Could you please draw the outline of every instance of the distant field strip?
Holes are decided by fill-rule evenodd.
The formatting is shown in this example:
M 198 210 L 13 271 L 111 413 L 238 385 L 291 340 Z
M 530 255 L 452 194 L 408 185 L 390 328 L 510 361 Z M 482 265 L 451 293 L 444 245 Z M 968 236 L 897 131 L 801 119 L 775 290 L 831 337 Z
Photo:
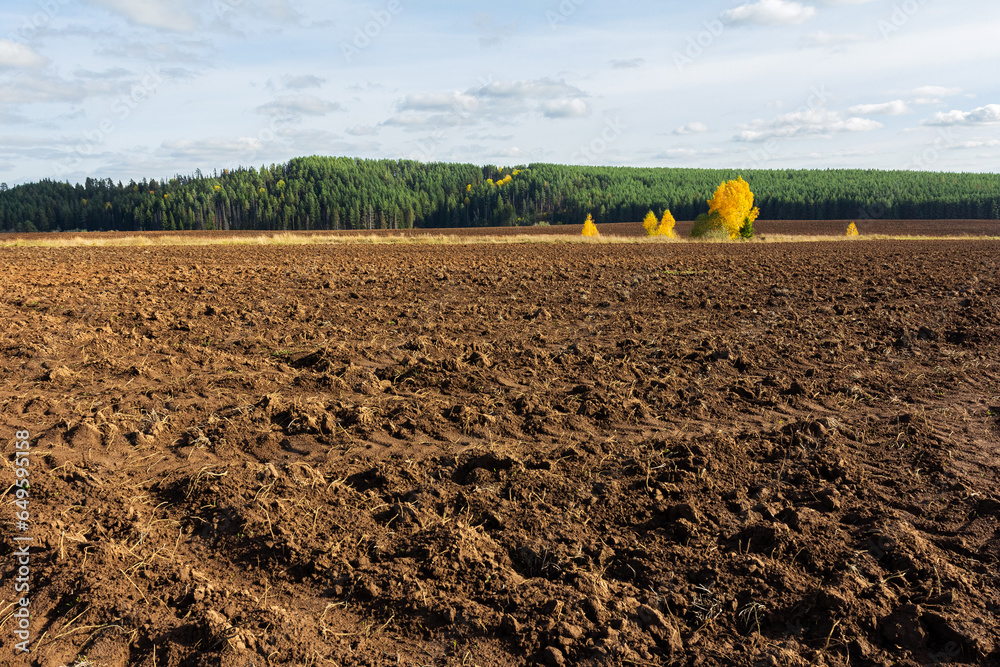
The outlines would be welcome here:
M 646 236 L 641 223 L 611 223 L 598 225 L 601 236 L 597 238 L 581 237 L 582 225 L 564 225 L 549 227 L 503 227 L 391 230 L 297 231 L 291 232 L 241 231 L 140 232 L 73 232 L 0 235 L 0 247 L 202 246 L 207 245 L 274 245 L 411 244 L 438 245 L 542 243 L 702 243 L 713 241 L 687 239 L 692 222 L 678 222 L 677 230 L 683 238 L 677 240 Z M 850 221 L 761 221 L 757 223 L 757 236 L 752 242 L 802 242 L 888 240 L 944 240 L 949 239 L 988 240 L 1000 239 L 1000 220 L 971 221 L 967 220 L 944 221 L 924 220 L 909 221 L 881 220 L 858 222 L 861 237 L 848 238 L 843 233 Z

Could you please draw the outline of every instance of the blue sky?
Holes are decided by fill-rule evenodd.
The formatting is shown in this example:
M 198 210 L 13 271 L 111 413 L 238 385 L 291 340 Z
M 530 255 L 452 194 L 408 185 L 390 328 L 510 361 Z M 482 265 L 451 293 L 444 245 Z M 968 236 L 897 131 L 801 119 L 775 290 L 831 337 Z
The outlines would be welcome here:
M 308 0 L 9 0 L 0 7 L 0 181 L 156 178 L 245 165 L 260 166 L 312 154 L 514 165 L 535 162 L 602 165 L 763 168 L 862 168 L 1000 172 L 1000 39 L 1000 3 L 965 0 L 726 0 L 701 3 L 585 0 L 450 2 L 427 0 L 318 1 Z

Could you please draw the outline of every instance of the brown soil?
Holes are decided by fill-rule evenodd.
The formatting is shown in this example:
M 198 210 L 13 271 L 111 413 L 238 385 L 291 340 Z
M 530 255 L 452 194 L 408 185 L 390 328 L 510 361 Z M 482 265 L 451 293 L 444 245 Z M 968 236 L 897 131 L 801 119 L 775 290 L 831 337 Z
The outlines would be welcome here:
M 0 429 L 5 445 L 2 489 L 14 480 L 13 432 L 32 433 L 32 654 L 15 656 L 11 604 L 16 564 L 9 539 L 0 548 L 0 665 L 240 665 L 1000 665 L 1000 456 L 1000 289 L 997 282 L 998 241 L 861 242 L 784 244 L 261 246 L 0 249 Z

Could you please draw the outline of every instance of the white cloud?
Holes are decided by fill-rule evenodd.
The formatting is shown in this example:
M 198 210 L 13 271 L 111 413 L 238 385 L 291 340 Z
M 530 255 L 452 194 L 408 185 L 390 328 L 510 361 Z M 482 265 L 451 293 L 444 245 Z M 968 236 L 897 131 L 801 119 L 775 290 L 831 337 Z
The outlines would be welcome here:
M 561 79 L 541 78 L 533 80 L 503 81 L 490 83 L 477 89 L 470 90 L 467 94 L 475 95 L 487 104 L 486 112 L 497 118 L 509 117 L 530 111 L 533 102 L 544 117 L 555 119 L 578 118 L 590 115 L 591 111 L 590 105 L 583 99 L 589 96 L 585 92 Z
M 555 119 L 566 118 L 576 118 L 585 117 L 591 114 L 590 106 L 583 100 L 579 98 L 568 100 L 550 101 L 543 103 L 541 108 L 544 116 Z
M 722 20 L 732 24 L 753 24 L 775 26 L 798 25 L 813 17 L 817 12 L 815 7 L 803 5 L 801 3 L 788 0 L 761 0 L 752 4 L 745 4 L 724 12 Z
M 338 103 L 330 102 L 311 95 L 301 95 L 297 96 L 284 96 L 258 107 L 256 111 L 263 115 L 282 118 L 308 116 L 324 116 L 331 112 L 342 111 L 343 107 Z
M 11 84 L 0 84 L 0 99 L 12 103 L 78 103 L 90 97 L 108 96 L 127 92 L 128 88 L 126 82 L 110 80 L 66 80 L 56 77 L 22 77 Z
M 691 122 L 674 130 L 673 134 L 682 136 L 706 132 L 709 130 L 707 125 L 701 122 Z
M 167 141 L 162 144 L 157 152 L 158 156 L 166 158 L 175 163 L 181 161 L 201 165 L 230 165 L 252 161 L 264 146 L 264 142 L 258 137 L 235 137 L 233 138 L 205 138 L 197 140 L 185 139 Z
M 500 47 L 514 35 L 517 33 L 517 22 L 513 22 L 505 25 L 499 25 L 495 21 L 489 14 L 483 13 L 478 13 L 475 17 L 475 27 L 480 34 L 479 43 L 482 48 L 496 48 Z
M 716 148 L 712 148 L 700 149 L 688 147 L 679 147 L 668 149 L 652 156 L 656 160 L 662 160 L 686 158 L 691 158 L 707 156 L 715 156 L 729 154 L 722 149 Z
M 346 89 L 352 92 L 363 93 L 371 93 L 371 92 L 384 90 L 385 86 L 381 83 L 370 81 L 368 81 L 363 84 L 352 84 Z
M 962 142 L 949 146 L 950 148 L 961 149 L 991 148 L 1000 146 L 1000 140 L 992 139 L 994 140 L 977 140 Z
M 325 79 L 311 75 L 301 75 L 303 76 L 292 77 L 284 82 L 284 88 L 291 90 L 302 90 L 312 88 L 320 88 L 326 81 Z
M 377 126 L 356 125 L 346 129 L 347 133 L 353 136 L 370 136 L 375 135 L 379 132 Z
M 234 0 L 222 0 L 226 5 L 230 5 L 236 10 L 247 13 L 256 18 L 279 23 L 299 23 L 303 21 L 304 17 L 299 8 L 300 2 L 288 0 L 253 0 L 249 2 L 242 2 Z M 215 10 L 218 11 L 218 5 Z
M 535 79 L 537 80 L 498 82 L 493 82 L 471 92 L 481 97 L 528 99 L 551 99 L 585 97 L 586 93 L 562 80 L 555 80 L 548 78 Z
M 808 34 L 804 41 L 805 46 L 813 47 L 832 48 L 841 48 L 851 44 L 859 43 L 865 41 L 865 36 L 859 33 L 828 33 L 824 31 L 819 31 Z
M 613 68 L 618 69 L 632 69 L 641 67 L 646 61 L 642 58 L 634 58 L 630 59 L 619 59 L 611 60 L 610 62 Z
M 658 154 L 654 155 L 654 159 L 673 159 L 685 157 L 693 157 L 699 154 L 699 152 L 692 148 L 670 148 Z
M 751 142 L 760 142 L 780 138 L 817 137 L 829 137 L 837 133 L 870 131 L 884 127 L 880 122 L 858 117 L 845 118 L 838 112 L 821 109 L 811 109 L 781 115 L 771 121 L 757 120 L 740 126 L 740 132 L 734 137 L 734 141 Z
M 397 114 L 382 122 L 381 125 L 399 127 L 410 130 L 424 130 L 430 128 L 452 127 L 470 124 L 471 120 L 463 115 L 450 113 L 439 113 L 431 114 L 423 113 L 405 112 Z
M 512 158 L 518 158 L 523 156 L 523 151 L 518 147 L 514 146 L 514 147 L 507 148 L 498 150 L 495 154 L 497 157 Z
M 6 39 L 0 39 L 0 69 L 7 68 L 31 68 L 44 66 L 48 61 L 29 46 Z
M 18 114 L 13 113 L 8 110 L 0 103 L 0 125 L 3 125 L 27 122 L 26 118 Z
M 237 138 L 213 138 L 201 139 L 196 141 L 188 139 L 170 141 L 162 143 L 162 148 L 173 156 L 192 157 L 200 155 L 203 150 L 227 152 L 242 150 L 248 147 L 257 147 L 261 144 L 261 140 L 255 137 L 239 137 Z
M 400 111 L 457 112 L 475 110 L 479 105 L 479 100 L 474 96 L 467 93 L 452 92 L 450 93 L 416 93 L 407 95 L 397 106 Z
M 490 122 L 501 124 L 514 123 L 517 117 L 533 113 L 552 119 L 568 119 L 589 116 L 593 110 L 586 101 L 587 93 L 561 80 L 543 78 L 532 80 L 506 81 L 493 82 L 466 91 L 411 93 L 396 103 L 396 114 L 381 124 L 409 129 L 442 128 Z
M 77 70 L 73 72 L 73 76 L 82 79 L 101 80 L 131 78 L 135 74 L 130 70 L 120 67 L 114 67 L 103 71 L 81 70 Z
M 962 90 L 961 88 L 951 88 L 940 86 L 924 86 L 914 90 L 914 94 L 920 97 L 932 97 L 936 98 L 949 97 L 961 94 Z
M 0 157 L 14 160 L 18 163 L 22 163 L 27 160 L 57 161 L 64 160 L 68 157 L 70 148 L 80 144 L 81 137 L 63 136 L 56 138 L 41 136 L 13 135 L 0 136 Z
M 355 154 L 361 151 L 380 151 L 380 146 L 377 142 L 371 141 L 354 142 L 344 141 L 342 137 L 334 133 L 319 129 L 289 129 L 280 133 L 281 138 L 298 154 Z
M 902 115 L 912 112 L 907 105 L 902 99 L 883 103 L 865 104 L 856 105 L 849 108 L 848 112 L 852 114 L 869 115 Z
M 92 4 L 99 6 L 122 15 L 132 22 L 140 25 L 180 32 L 185 32 L 193 30 L 197 27 L 197 22 L 184 8 L 185 3 L 181 0 L 87 0 Z
M 215 46 L 210 40 L 194 39 L 178 39 L 176 35 L 153 36 L 148 33 L 139 38 L 129 39 L 123 36 L 103 41 L 95 50 L 96 55 L 113 58 L 119 62 L 130 61 L 152 61 L 175 64 L 186 63 L 202 68 L 214 52 Z
M 940 112 L 935 114 L 931 120 L 924 122 L 928 125 L 946 126 L 959 125 L 974 125 L 1000 123 L 1000 104 L 990 104 L 967 112 L 953 110 L 946 113 Z
M 911 101 L 915 104 L 927 105 L 942 104 L 944 98 L 953 97 L 962 93 L 962 89 L 958 88 L 950 88 L 939 86 L 924 86 L 914 90 L 914 94 L 918 96 Z

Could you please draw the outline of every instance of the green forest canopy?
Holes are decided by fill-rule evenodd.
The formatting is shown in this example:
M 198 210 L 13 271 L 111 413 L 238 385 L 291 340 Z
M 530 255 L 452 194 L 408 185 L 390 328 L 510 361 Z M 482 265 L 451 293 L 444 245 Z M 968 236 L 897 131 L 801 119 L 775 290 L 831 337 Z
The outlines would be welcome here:
M 206 229 L 289 230 L 488 226 L 581 223 L 589 212 L 597 222 L 639 221 L 651 209 L 659 216 L 669 208 L 678 220 L 690 220 L 708 209 L 706 201 L 721 182 L 741 176 L 750 183 L 763 219 L 1000 219 L 1000 175 L 985 173 L 944 173 L 866 170 L 722 170 L 675 168 L 591 167 L 536 164 L 514 168 L 461 164 L 314 156 L 293 159 L 284 164 L 228 170 L 210 175 L 179 176 L 169 179 L 123 183 L 89 178 L 81 185 L 47 180 L 10 187 L 0 184 L 0 231 L 138 231 Z

